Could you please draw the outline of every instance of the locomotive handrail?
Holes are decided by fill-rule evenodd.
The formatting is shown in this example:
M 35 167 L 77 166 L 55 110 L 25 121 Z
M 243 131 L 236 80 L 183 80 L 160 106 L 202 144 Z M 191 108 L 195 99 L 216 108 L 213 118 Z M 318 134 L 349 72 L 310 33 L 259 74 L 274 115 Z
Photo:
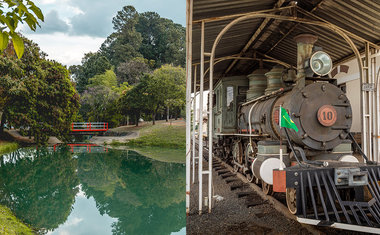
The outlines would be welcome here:
M 303 165 L 298 158 L 293 146 L 291 143 L 288 133 L 285 127 L 284 129 L 285 131 L 288 144 L 294 154 L 296 160 L 298 164 L 302 167 L 304 167 L 304 163 Z M 280 134 L 281 136 L 281 133 Z
M 366 161 L 366 164 L 372 165 L 376 165 L 376 162 L 372 161 L 371 162 L 362 150 L 361 148 L 355 139 L 352 135 L 351 132 L 348 132 L 348 135 L 350 139 L 351 139 L 355 146 Z
M 264 95 L 263 95 L 252 100 L 246 102 L 241 105 L 244 106 L 245 106 L 252 103 L 256 101 L 260 101 L 262 99 L 270 97 L 274 95 L 277 95 L 284 92 L 292 90 L 292 87 L 288 87 L 284 88 L 281 88 L 268 94 Z

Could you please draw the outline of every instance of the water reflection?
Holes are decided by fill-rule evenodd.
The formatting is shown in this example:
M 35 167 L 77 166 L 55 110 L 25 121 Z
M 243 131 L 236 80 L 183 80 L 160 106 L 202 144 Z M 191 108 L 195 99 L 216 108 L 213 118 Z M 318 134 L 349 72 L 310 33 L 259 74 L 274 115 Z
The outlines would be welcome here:
M 52 231 L 58 231 L 68 226 L 68 222 L 72 222 L 77 213 L 85 219 L 93 216 L 94 212 L 84 206 L 95 203 L 98 213 L 102 216 L 95 219 L 106 220 L 113 234 L 167 234 L 181 230 L 185 225 L 185 204 L 184 199 L 185 183 L 184 164 L 158 162 L 142 156 L 134 152 L 109 150 L 105 152 L 78 153 L 73 155 L 69 148 L 56 148 L 56 152 L 45 149 L 22 149 L 1 158 L 0 165 L 0 202 L 10 207 L 19 218 L 43 232 Z M 87 223 L 89 227 L 87 231 L 91 230 L 91 223 Z M 78 221 L 84 225 L 87 221 Z M 70 221 L 66 221 L 70 214 Z
M 63 145 L 61 144 L 57 144 L 52 147 L 48 147 L 48 149 L 55 151 L 63 147 L 68 147 L 70 152 L 75 153 L 104 153 L 108 152 L 108 148 L 104 146 L 100 146 L 95 144 L 83 143 L 74 143 L 72 144 Z

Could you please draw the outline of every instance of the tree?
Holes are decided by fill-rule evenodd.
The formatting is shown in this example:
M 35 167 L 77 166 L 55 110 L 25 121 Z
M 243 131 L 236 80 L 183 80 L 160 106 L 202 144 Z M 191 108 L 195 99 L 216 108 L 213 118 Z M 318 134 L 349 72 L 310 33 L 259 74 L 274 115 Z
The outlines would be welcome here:
M 119 99 L 119 95 L 117 92 L 106 86 L 99 85 L 97 86 L 90 87 L 82 94 L 81 103 L 81 107 L 80 114 L 83 116 L 84 120 L 87 120 L 91 122 L 108 122 L 110 127 L 113 127 L 119 124 L 121 117 L 118 112 L 117 100 Z
M 70 71 L 76 84 L 76 89 L 77 87 L 78 92 L 82 93 L 86 88 L 89 83 L 89 79 L 97 75 L 102 74 L 111 69 L 112 67 L 109 61 L 105 56 L 98 52 L 94 53 L 90 52 L 85 54 L 81 61 L 82 65 L 78 65 L 70 66 Z
M 137 84 L 145 73 L 150 73 L 154 63 L 153 61 L 149 61 L 146 59 L 139 57 L 137 57 L 120 64 L 117 68 L 117 73 L 118 79 L 120 83 L 127 82 L 129 83 L 127 84 Z
M 116 16 L 113 19 L 114 28 L 116 31 L 109 36 L 101 46 L 100 51 L 108 58 L 112 65 L 118 68 L 118 65 L 126 60 L 141 56 L 141 54 L 137 51 L 140 47 L 142 39 L 141 34 L 137 32 L 135 27 L 138 21 L 138 13 L 133 6 L 125 6 L 122 10 L 118 12 Z
M 147 91 L 147 84 L 146 82 L 150 77 L 151 76 L 146 74 L 141 80 L 141 82 L 134 86 L 130 89 L 123 93 L 118 102 L 118 105 L 120 109 L 121 114 L 130 116 L 134 117 L 134 122 L 136 126 L 138 126 L 140 117 L 142 113 L 147 111 L 147 101 L 148 103 L 146 89 Z
M 68 70 L 63 66 L 57 62 L 46 60 L 37 45 L 24 38 L 25 44 L 25 53 L 21 60 L 16 59 L 14 55 L 6 53 L 0 57 L 0 88 L 0 102 L 3 113 L 1 121 L 1 131 L 5 123 L 28 133 L 34 137 L 37 144 L 45 144 L 50 134 L 65 139 L 67 139 L 71 124 L 79 108 L 79 97 L 72 83 L 69 78 Z
M 145 113 L 151 115 L 153 124 L 155 124 L 156 115 L 160 109 L 171 107 L 183 107 L 185 100 L 185 72 L 183 68 L 179 67 L 174 67 L 170 65 L 165 65 L 160 68 L 155 70 L 152 74 L 145 74 L 139 83 L 121 97 L 119 103 L 120 109 L 123 114 L 135 115 L 136 126 L 139 120 L 141 113 Z
M 21 58 L 24 52 L 24 44 L 22 39 L 15 31 L 20 23 L 26 22 L 31 30 L 35 31 L 39 25 L 38 20 L 44 21 L 44 17 L 41 11 L 32 1 L 28 0 L 3 0 L 0 4 L 0 23 L 3 25 L 0 34 L 0 50 L 2 51 L 7 48 L 9 41 L 9 37 L 12 40 L 14 49 L 19 59 Z
M 101 86 L 105 86 L 109 88 L 112 88 L 117 86 L 117 78 L 115 73 L 111 70 L 107 70 L 104 74 L 99 74 L 89 79 L 89 84 L 87 87 Z
M 161 18 L 160 15 L 154 12 L 146 12 L 139 14 L 138 24 L 136 25 L 136 29 L 141 35 L 143 39 L 139 51 L 146 59 L 156 61 L 156 68 L 157 68 L 164 64 L 171 64 L 183 66 L 185 65 L 185 28 L 178 24 L 176 24 L 171 20 L 165 18 Z
M 114 67 L 119 67 L 120 64 L 131 60 L 136 57 L 142 57 L 150 61 L 155 61 L 155 69 L 164 64 L 171 64 L 185 66 L 185 28 L 166 18 L 161 18 L 156 12 L 147 12 L 139 14 L 133 6 L 125 6 L 113 19 L 113 23 L 115 32 L 110 35 L 102 45 L 100 50 L 109 60 Z
M 153 124 L 155 124 L 155 120 L 157 112 L 160 108 L 166 108 L 178 106 L 183 106 L 185 101 L 185 70 L 180 67 L 174 67 L 170 65 L 163 65 L 161 68 L 157 69 L 153 72 L 151 79 L 147 80 L 147 89 L 148 103 L 149 109 L 152 115 Z

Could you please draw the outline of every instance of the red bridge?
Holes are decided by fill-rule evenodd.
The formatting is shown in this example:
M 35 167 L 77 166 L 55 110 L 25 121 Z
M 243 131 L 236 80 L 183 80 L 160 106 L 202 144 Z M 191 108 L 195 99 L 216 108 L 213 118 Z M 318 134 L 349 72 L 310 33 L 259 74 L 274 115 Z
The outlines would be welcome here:
M 106 153 L 108 152 L 108 148 L 94 144 L 90 144 L 84 143 L 86 144 L 78 143 L 76 144 L 67 144 L 68 147 L 70 147 L 70 151 L 73 153 Z M 66 145 L 59 144 L 57 144 L 53 146 L 53 150 L 56 151 L 57 149 L 57 148 L 65 146 Z
M 104 132 L 108 130 L 108 123 L 104 122 L 74 122 L 73 124 L 72 122 L 71 131 L 74 132 Z

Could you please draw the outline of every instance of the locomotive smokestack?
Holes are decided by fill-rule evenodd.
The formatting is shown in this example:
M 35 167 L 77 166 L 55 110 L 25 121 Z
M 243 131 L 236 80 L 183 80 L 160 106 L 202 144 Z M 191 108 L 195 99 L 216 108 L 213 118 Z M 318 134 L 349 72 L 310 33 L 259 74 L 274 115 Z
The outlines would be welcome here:
M 297 69 L 296 86 L 297 88 L 301 88 L 305 86 L 305 70 L 304 72 L 305 61 L 311 57 L 313 49 L 314 43 L 317 41 L 318 37 L 314 35 L 310 34 L 301 34 L 295 37 L 294 38 L 294 39 L 297 43 Z

